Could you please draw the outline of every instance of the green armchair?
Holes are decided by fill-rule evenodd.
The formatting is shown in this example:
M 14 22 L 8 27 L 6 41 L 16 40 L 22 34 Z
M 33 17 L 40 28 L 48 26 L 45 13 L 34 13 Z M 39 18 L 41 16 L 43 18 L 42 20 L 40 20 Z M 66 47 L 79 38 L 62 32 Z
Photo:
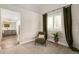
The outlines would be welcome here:
M 43 32 L 39 32 L 35 38 L 35 46 L 36 44 L 37 43 L 42 44 L 46 46 L 46 44 L 45 33 Z

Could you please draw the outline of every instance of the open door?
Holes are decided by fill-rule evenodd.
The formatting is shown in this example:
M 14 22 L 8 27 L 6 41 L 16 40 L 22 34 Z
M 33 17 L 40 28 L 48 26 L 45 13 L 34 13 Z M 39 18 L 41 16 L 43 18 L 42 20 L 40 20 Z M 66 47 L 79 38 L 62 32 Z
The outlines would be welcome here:
M 20 30 L 20 23 L 21 25 L 20 21 L 21 17 L 20 19 L 20 14 L 21 13 L 10 10 L 1 8 L 1 28 L 2 38 L 2 42 L 1 40 L 2 44 L 3 49 L 4 48 L 8 48 L 14 46 L 18 43 L 19 39 L 19 38 L 20 32 L 19 34 Z

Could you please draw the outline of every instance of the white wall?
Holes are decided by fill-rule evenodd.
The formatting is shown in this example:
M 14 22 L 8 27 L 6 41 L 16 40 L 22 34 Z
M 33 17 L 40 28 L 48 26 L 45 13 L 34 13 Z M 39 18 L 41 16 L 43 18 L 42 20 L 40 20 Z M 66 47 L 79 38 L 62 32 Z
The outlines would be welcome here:
M 74 4 L 76 5 L 72 5 L 72 17 L 73 29 L 73 36 L 74 46 L 79 49 L 79 4 Z
M 28 12 L 25 12 L 22 14 L 22 18 L 26 20 L 22 20 L 21 23 L 21 30 L 20 34 L 21 34 L 20 38 L 26 41 L 31 41 L 28 39 L 31 39 L 36 35 L 39 30 L 39 22 L 40 18 L 39 17 L 40 15 L 36 13 L 29 11 L 31 12 L 26 11 Z M 21 39 L 21 41 L 22 41 L 22 40 Z
M 16 30 L 16 22 L 11 22 L 10 27 L 9 29 L 12 30 Z
M 22 8 L 15 5 L 0 5 L 0 8 L 4 8 L 9 9 L 13 11 L 15 11 L 21 13 L 21 22 L 20 33 L 20 37 L 19 41 L 21 42 L 30 41 L 32 40 L 33 36 L 35 36 L 38 30 L 39 32 L 40 28 L 38 27 L 40 27 L 39 22 L 41 16 L 40 15 L 40 14 L 34 11 L 30 11 L 32 10 Z M 30 7 L 29 6 L 29 8 L 30 8 Z M 35 35 L 34 35 L 34 34 L 35 34 Z

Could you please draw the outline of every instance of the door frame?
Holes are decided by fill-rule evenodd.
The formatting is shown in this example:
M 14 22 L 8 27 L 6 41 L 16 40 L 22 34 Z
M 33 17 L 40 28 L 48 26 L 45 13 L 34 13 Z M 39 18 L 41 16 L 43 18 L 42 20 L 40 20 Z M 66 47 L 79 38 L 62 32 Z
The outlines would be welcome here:
M 21 13 L 13 10 L 4 8 L 0 8 L 0 30 L 1 34 L 0 32 L 0 38 L 1 40 L 0 41 L 4 40 L 1 38 L 3 38 L 2 35 L 2 23 L 3 25 L 2 20 L 2 14 L 1 10 L 4 9 L 14 12 L 18 14 L 18 18 L 20 23 L 18 29 L 17 39 L 17 43 L 19 43 L 20 35 L 21 23 Z M 20 27 L 20 28 L 19 29 L 19 27 Z

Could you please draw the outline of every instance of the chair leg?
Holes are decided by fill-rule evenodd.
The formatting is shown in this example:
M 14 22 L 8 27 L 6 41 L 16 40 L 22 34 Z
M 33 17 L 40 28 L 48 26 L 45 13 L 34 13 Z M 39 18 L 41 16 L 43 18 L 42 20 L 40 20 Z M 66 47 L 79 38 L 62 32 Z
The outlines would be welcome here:
M 36 46 L 36 42 L 35 40 L 35 44 Z
M 46 41 L 45 43 L 45 48 L 46 46 Z

